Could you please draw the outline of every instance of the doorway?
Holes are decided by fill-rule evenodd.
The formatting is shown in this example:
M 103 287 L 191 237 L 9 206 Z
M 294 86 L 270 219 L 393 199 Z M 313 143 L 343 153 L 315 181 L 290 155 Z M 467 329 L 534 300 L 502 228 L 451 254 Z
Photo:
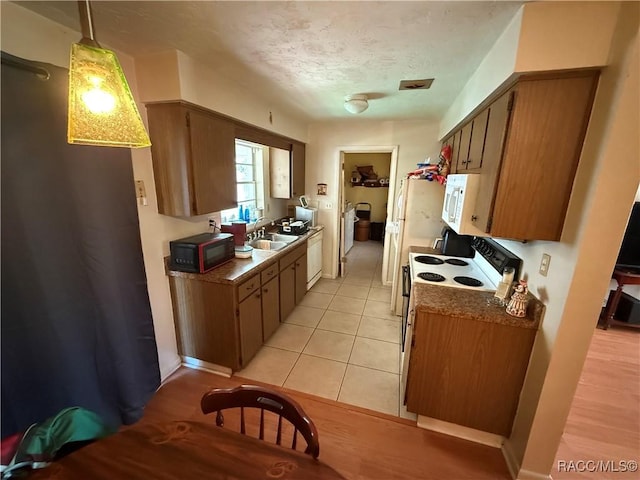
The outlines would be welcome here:
M 339 184 L 340 220 L 339 230 L 340 234 L 338 257 L 338 268 L 339 276 L 344 278 L 348 273 L 349 268 L 348 255 L 356 242 L 382 242 L 382 249 L 371 248 L 372 251 L 380 250 L 381 254 L 380 280 L 384 286 L 389 284 L 386 280 L 388 251 L 390 244 L 385 226 L 391 218 L 395 194 L 395 180 L 397 169 L 397 146 L 377 146 L 363 147 L 344 147 L 340 148 L 341 176 Z

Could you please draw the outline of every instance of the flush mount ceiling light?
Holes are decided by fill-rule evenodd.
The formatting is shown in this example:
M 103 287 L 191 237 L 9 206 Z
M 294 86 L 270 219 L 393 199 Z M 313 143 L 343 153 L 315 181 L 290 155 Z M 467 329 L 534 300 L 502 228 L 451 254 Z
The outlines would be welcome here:
M 354 114 L 358 114 L 364 112 L 368 107 L 368 100 L 367 95 L 361 94 L 357 94 L 353 95 L 350 95 L 345 98 L 344 107 L 348 112 Z
M 83 37 L 80 42 L 72 45 L 70 62 L 68 112 L 68 143 L 75 144 L 136 148 L 150 146 L 151 142 L 143 124 L 140 115 L 121 67 L 115 53 L 101 47 L 95 39 L 91 7 L 88 0 L 78 2 Z

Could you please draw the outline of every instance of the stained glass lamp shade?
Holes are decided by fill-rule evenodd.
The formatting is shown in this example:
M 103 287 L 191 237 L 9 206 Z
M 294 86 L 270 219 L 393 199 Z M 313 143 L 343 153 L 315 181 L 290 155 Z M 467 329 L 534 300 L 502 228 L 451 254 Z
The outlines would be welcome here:
M 146 131 L 122 69 L 114 52 L 101 48 L 94 39 L 84 37 L 81 42 L 73 44 L 71 50 L 69 81 L 68 116 L 68 143 L 76 144 L 137 148 L 150 146 L 151 142 Z M 88 3 L 78 2 L 90 12 Z M 85 13 L 81 7 L 81 16 Z M 93 36 L 91 24 L 91 37 Z

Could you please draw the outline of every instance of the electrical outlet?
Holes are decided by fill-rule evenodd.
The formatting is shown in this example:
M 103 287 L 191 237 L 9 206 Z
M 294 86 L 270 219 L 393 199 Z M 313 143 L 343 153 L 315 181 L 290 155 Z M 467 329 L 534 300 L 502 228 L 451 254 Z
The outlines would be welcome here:
M 549 269 L 551 257 L 549 254 L 543 253 L 539 269 L 539 273 L 544 276 L 548 276 L 547 275 Z
M 139 181 L 135 181 L 136 193 L 136 198 L 142 198 L 146 197 L 146 191 L 144 183 L 142 180 L 137 180 Z
M 135 181 L 136 195 L 136 199 L 140 199 L 140 203 L 144 206 L 145 206 L 149 203 L 147 203 L 146 191 L 143 180 L 137 180 L 139 181 Z
M 333 208 L 332 203 L 328 202 L 327 202 L 325 206 L 326 209 L 331 209 Z

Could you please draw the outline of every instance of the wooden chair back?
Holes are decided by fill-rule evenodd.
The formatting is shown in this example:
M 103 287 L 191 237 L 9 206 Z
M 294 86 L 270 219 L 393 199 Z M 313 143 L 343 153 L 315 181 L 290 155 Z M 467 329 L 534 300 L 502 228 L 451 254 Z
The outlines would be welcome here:
M 215 389 L 205 394 L 201 400 L 201 409 L 205 415 L 216 411 L 216 425 L 220 427 L 224 426 L 223 410 L 231 408 L 240 408 L 240 434 L 246 434 L 245 417 L 244 408 L 251 408 L 260 409 L 259 433 L 259 439 L 264 440 L 265 423 L 264 418 L 264 409 L 278 415 L 278 420 L 275 444 L 282 445 L 282 421 L 283 417 L 294 426 L 291 448 L 295 450 L 297 442 L 297 435 L 299 431 L 308 444 L 304 452 L 316 458 L 319 456 L 319 446 L 318 433 L 314 424 L 296 401 L 284 394 L 268 388 L 251 385 L 242 385 L 231 389 Z

